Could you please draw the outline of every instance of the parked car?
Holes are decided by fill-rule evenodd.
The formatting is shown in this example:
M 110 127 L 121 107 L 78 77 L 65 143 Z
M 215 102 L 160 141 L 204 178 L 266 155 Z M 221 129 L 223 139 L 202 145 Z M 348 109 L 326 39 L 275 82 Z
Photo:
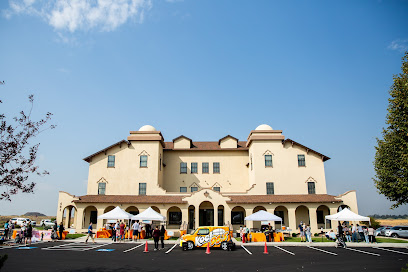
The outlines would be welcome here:
M 393 227 L 391 226 L 383 226 L 379 228 L 375 231 L 375 236 L 385 236 L 385 232 Z
M 49 219 L 42 219 L 40 225 L 43 227 L 47 227 L 45 226 L 52 227 L 54 226 L 54 222 Z
M 385 236 L 389 237 L 393 237 L 396 238 L 401 237 L 408 238 L 408 226 L 395 226 L 390 229 L 385 231 Z

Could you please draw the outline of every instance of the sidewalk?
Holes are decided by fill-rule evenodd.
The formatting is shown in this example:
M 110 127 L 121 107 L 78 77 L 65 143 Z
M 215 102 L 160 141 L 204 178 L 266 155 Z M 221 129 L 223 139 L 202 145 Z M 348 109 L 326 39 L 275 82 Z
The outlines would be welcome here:
M 148 244 L 154 244 L 154 240 L 144 239 L 140 239 L 135 242 L 131 240 L 126 239 L 124 242 L 113 242 L 111 238 L 95 238 L 95 242 L 98 243 L 109 243 L 126 244 L 133 244 L 146 243 L 146 240 Z M 81 243 L 81 242 L 85 243 L 86 237 L 87 236 L 83 236 L 81 237 L 73 239 L 59 240 L 56 241 L 68 242 L 72 242 Z M 178 240 L 164 240 L 164 244 L 171 244 L 171 245 L 180 243 L 179 242 L 179 238 Z M 92 239 L 88 239 L 88 243 L 92 243 Z

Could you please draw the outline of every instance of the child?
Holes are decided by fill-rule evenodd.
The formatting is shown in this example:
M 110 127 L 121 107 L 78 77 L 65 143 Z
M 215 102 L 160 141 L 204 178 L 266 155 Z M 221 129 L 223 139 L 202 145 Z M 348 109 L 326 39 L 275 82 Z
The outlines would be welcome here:
M 43 241 L 44 234 L 45 233 L 41 232 L 41 241 Z

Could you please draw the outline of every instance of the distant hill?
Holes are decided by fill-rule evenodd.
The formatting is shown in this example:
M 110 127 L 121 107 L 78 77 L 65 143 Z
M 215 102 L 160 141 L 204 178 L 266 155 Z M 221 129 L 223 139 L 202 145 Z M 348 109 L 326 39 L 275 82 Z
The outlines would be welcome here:
M 45 216 L 47 215 L 37 212 L 28 212 L 23 215 L 25 216 Z

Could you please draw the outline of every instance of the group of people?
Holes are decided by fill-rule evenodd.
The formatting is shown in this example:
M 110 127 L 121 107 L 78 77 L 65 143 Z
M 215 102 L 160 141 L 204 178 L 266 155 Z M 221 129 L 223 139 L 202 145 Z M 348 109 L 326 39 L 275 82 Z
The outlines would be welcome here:
M 115 223 L 107 224 L 106 229 L 111 230 L 112 232 L 112 240 L 115 242 L 125 242 L 126 233 L 130 234 L 129 230 L 132 231 L 132 241 L 137 241 L 140 237 L 143 228 L 142 224 L 137 219 L 129 228 L 124 221 L 119 220 Z M 146 231 L 146 238 L 152 237 L 154 240 L 155 247 L 154 251 L 159 250 L 159 240 L 161 240 L 161 249 L 164 249 L 164 238 L 166 231 L 163 224 L 159 230 L 159 226 L 155 226 L 152 231 L 150 231 L 151 225 L 147 223 L 145 227 Z M 93 227 L 92 221 L 89 225 L 87 235 L 85 242 L 86 244 L 90 237 L 95 244 L 94 236 Z
M 298 227 L 300 234 L 300 235 L 301 242 L 307 242 L 311 243 L 312 241 L 311 230 L 310 225 L 306 224 L 302 221 L 301 221 Z
M 21 228 L 20 233 L 17 233 L 16 240 L 16 242 L 20 243 L 24 243 L 26 245 L 31 245 L 31 241 L 33 234 L 33 228 L 30 221 L 26 222 L 27 221 L 23 221 L 22 225 L 21 223 Z M 9 221 L 4 224 L 4 230 L 5 228 L 4 235 L 4 239 L 10 239 L 13 235 L 14 230 L 16 226 L 10 219 Z
M 375 235 L 375 230 L 373 227 L 369 226 L 368 228 L 364 228 L 360 225 L 358 224 L 354 225 L 352 224 L 348 227 L 343 221 L 343 224 L 339 224 L 337 230 L 337 234 L 342 237 L 345 237 L 347 242 L 355 242 L 364 241 L 367 243 L 374 243 L 376 242 Z

